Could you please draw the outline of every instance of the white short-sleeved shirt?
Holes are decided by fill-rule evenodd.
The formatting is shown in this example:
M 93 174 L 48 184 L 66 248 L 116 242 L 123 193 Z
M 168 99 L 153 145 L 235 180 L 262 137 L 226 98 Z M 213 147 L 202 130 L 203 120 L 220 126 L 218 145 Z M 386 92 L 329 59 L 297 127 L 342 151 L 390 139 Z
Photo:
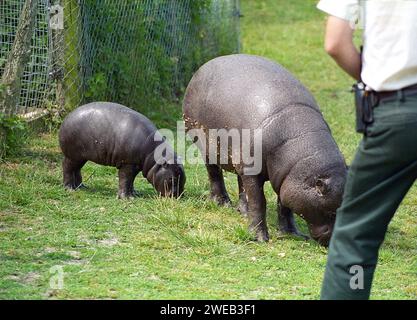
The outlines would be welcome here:
M 362 81 L 375 91 L 388 91 L 401 89 L 411 85 L 417 84 L 417 0 L 321 0 L 316 7 L 328 14 L 352 22 L 352 26 L 356 25 L 364 28 L 363 36 L 364 46 L 363 56 Z

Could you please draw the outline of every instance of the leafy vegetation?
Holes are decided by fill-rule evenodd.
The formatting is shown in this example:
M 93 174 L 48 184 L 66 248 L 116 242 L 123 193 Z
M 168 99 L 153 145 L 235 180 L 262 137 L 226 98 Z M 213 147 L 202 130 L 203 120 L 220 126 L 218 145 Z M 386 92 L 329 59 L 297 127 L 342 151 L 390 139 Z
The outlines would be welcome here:
M 85 97 L 87 101 L 115 101 L 145 112 L 156 108 L 162 113 L 165 102 L 178 101 L 193 73 L 198 66 L 216 56 L 236 52 L 238 48 L 236 20 L 229 0 L 220 2 L 211 0 L 173 2 L 162 0 L 143 3 L 139 5 L 135 2 L 97 1 L 85 0 L 81 7 L 81 16 L 88 31 L 81 34 L 82 51 L 81 55 L 92 74 L 87 76 Z
M 23 148 L 26 142 L 28 134 L 28 129 L 25 121 L 18 117 L 14 116 L 7 116 L 3 113 L 0 113 L 0 159 L 2 159 L 13 154 L 18 154 L 20 149 Z

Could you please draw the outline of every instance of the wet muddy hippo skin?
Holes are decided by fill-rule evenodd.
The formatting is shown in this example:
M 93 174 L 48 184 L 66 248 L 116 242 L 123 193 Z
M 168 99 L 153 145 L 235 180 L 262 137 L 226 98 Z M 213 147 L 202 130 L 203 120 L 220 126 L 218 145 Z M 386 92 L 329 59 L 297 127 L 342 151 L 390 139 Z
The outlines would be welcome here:
M 255 56 L 238 54 L 216 58 L 203 65 L 194 75 L 187 88 L 183 105 L 184 119 L 187 131 L 198 128 L 206 131 L 213 128 L 262 129 L 262 169 L 259 175 L 245 175 L 243 170 L 245 164 L 231 165 L 206 164 L 211 186 L 211 196 L 221 204 L 231 203 L 223 181 L 222 169 L 237 173 L 240 198 L 238 209 L 243 213 L 247 213 L 250 221 L 250 228 L 256 232 L 256 236 L 259 241 L 267 241 L 269 237 L 266 222 L 266 203 L 263 188 L 265 182 L 270 181 L 277 195 L 279 230 L 301 236 L 294 222 L 293 211 L 305 219 L 312 237 L 321 244 L 328 245 L 335 219 L 335 212 L 341 202 L 347 170 L 345 162 L 317 105 L 309 91 L 283 67 L 269 60 Z
M 64 155 L 63 166 L 63 176 L 64 186 L 69 189 L 76 189 L 82 186 L 81 168 L 88 160 L 103 165 L 118 167 L 119 185 L 118 198 L 131 198 L 137 194 L 133 186 L 134 180 L 137 174 L 142 171 L 143 175 L 154 187 L 160 195 L 178 197 L 184 190 L 185 176 L 183 166 L 177 163 L 177 157 L 167 143 L 162 141 L 153 141 L 157 129 L 149 119 L 139 113 L 119 104 L 104 102 L 95 102 L 81 106 L 72 112 L 64 119 L 59 132 L 59 144 Z M 167 150 L 166 156 L 155 159 L 155 149 L 163 143 Z

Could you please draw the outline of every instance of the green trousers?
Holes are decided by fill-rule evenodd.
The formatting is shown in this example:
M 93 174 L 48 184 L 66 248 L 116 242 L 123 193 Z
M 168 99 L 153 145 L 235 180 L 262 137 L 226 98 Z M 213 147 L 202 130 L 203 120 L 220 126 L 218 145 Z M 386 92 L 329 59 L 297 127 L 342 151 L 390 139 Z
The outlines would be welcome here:
M 394 100 L 380 103 L 378 107 L 374 109 L 374 123 L 369 127 L 358 148 L 354 159 L 348 172 L 342 203 L 336 214 L 336 223 L 329 247 L 328 258 L 321 294 L 321 299 L 369 299 L 373 276 L 377 262 L 379 249 L 384 239 L 388 225 L 399 205 L 417 177 L 417 94 L 409 97 L 399 97 Z

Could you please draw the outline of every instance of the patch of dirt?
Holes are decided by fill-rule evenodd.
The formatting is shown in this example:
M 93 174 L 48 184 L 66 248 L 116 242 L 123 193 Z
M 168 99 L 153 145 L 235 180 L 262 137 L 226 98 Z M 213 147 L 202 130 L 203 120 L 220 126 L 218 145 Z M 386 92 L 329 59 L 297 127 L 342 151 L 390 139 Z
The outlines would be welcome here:
M 66 265 L 83 265 L 88 263 L 88 260 L 82 259 L 71 259 L 73 260 L 69 260 L 64 263 Z
M 41 276 L 39 273 L 35 272 L 29 272 L 29 273 L 21 275 L 17 274 L 12 274 L 4 277 L 5 280 L 10 280 L 20 282 L 28 285 L 36 283 L 41 277 Z
M 119 244 L 119 240 L 115 237 L 111 237 L 106 239 L 98 240 L 98 244 L 103 245 L 101 246 L 111 247 L 115 245 Z
M 55 298 L 58 294 L 59 290 L 54 289 L 50 289 L 48 290 L 43 294 L 44 298 L 48 299 L 52 299 L 53 300 L 57 298 Z
M 67 254 L 73 258 L 74 259 L 69 260 L 64 263 L 67 265 L 82 265 L 87 263 L 89 261 L 85 259 L 81 259 L 81 253 L 77 251 L 71 250 L 73 251 L 67 251 L 66 254 Z
M 161 280 L 158 276 L 154 275 L 150 275 L 148 278 L 149 280 L 154 281 L 161 281 Z
M 55 253 L 57 250 L 54 248 L 50 247 L 46 247 L 44 250 L 45 253 Z
M 32 284 L 38 281 L 41 277 L 42 276 L 38 273 L 34 272 L 29 272 L 29 273 L 23 276 L 21 280 L 23 283 L 28 284 Z
M 6 280 L 19 281 L 20 279 L 20 278 L 17 274 L 14 274 L 6 276 L 3 278 Z
M 80 252 L 76 251 L 67 251 L 66 253 L 73 258 L 77 260 L 80 260 L 81 256 Z

